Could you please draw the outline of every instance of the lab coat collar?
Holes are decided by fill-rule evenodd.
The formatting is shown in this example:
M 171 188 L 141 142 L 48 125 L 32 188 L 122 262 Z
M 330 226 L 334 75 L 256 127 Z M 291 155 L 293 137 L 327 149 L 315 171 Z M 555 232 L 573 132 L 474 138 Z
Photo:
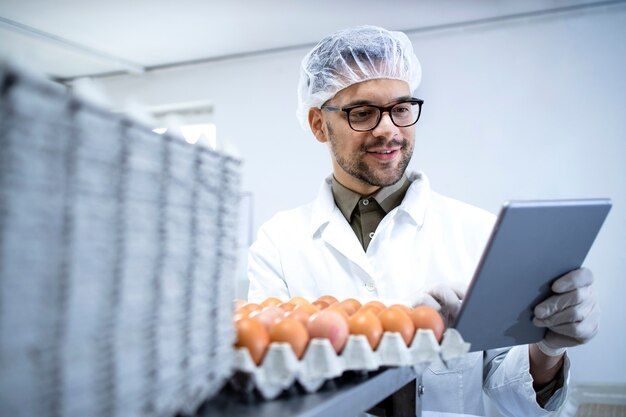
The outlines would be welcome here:
M 407 172 L 407 176 L 411 184 L 401 204 L 398 208 L 398 210 L 407 213 L 417 226 L 422 227 L 425 220 L 426 213 L 431 203 L 431 191 L 428 178 L 423 172 Z
M 311 220 L 311 229 L 310 227 L 311 236 L 319 235 L 328 223 L 334 210 L 339 210 L 334 201 L 334 198 L 332 194 L 332 175 L 325 178 L 321 185 L 316 199 L 313 204 Z
M 333 247 L 344 256 L 362 269 L 369 277 L 373 276 L 373 272 L 372 267 L 358 239 L 340 210 L 336 205 L 332 193 L 332 177 L 329 177 L 324 180 L 317 198 L 313 205 L 311 219 L 311 233 L 312 239 L 316 239 L 320 238 Z
M 414 222 L 419 228 L 423 225 L 426 213 L 431 201 L 431 193 L 428 179 L 423 172 L 407 172 L 407 176 L 411 184 L 398 210 L 406 213 Z M 316 234 L 318 237 L 330 221 L 333 215 L 334 211 L 339 211 L 334 201 L 332 193 L 332 174 L 322 182 L 316 199 L 313 204 L 310 229 L 310 234 L 313 238 Z

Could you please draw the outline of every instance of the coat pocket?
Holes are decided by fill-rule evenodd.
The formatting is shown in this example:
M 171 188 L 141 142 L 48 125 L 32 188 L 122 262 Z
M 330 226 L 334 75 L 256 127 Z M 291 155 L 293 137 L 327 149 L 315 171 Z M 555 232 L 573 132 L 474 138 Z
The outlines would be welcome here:
M 425 417 L 428 412 L 450 413 L 448 415 L 484 415 L 484 409 L 482 401 L 482 382 L 483 356 L 482 352 L 472 352 L 457 360 L 448 367 L 438 358 L 423 375 L 422 381 L 424 393 L 421 399 L 424 413 Z

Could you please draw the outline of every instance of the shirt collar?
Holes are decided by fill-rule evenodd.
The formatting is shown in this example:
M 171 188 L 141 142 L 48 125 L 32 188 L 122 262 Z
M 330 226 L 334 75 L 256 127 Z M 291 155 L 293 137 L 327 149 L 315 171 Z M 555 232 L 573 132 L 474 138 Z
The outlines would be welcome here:
M 389 186 L 383 187 L 369 197 L 374 199 L 387 214 L 394 208 L 400 205 L 410 184 L 405 173 L 400 180 L 394 184 Z M 334 199 L 337 206 L 340 210 L 345 218 L 350 221 L 352 214 L 358 203 L 364 196 L 349 189 L 338 182 L 333 175 L 331 187 Z
M 403 200 L 398 209 L 409 215 L 413 220 L 415 224 L 421 227 L 424 223 L 425 215 L 431 201 L 431 192 L 428 179 L 422 172 L 407 172 L 409 187 Z M 313 236 L 321 234 L 323 230 L 333 216 L 333 212 L 337 209 L 337 215 L 342 216 L 341 212 L 338 208 L 333 198 L 332 187 L 332 174 L 322 181 L 316 200 L 312 204 L 311 208 L 312 212 L 310 234 Z

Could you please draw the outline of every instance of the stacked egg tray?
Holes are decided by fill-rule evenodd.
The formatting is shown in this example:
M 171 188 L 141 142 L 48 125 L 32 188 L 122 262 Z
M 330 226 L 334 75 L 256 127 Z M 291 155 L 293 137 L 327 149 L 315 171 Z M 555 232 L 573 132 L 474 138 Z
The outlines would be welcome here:
M 232 371 L 234 333 L 232 305 L 236 264 L 236 227 L 240 162 L 206 147 L 189 145 L 178 137 L 157 134 L 139 123 L 108 112 L 70 94 L 60 86 L 21 69 L 0 64 L 0 302 L 0 416 L 78 416 L 171 416 L 179 412 L 189 413 L 224 386 Z
M 262 399 L 272 400 L 296 385 L 308 393 L 318 391 L 327 381 L 340 377 L 347 371 L 356 371 L 360 373 L 372 372 L 384 367 L 412 366 L 417 373 L 421 373 L 438 357 L 447 365 L 452 366 L 469 351 L 470 345 L 463 340 L 459 332 L 451 328 L 445 331 L 441 344 L 437 343 L 433 331 L 429 329 L 418 329 L 408 348 L 400 333 L 394 332 L 385 332 L 376 350 L 372 349 L 365 335 L 350 335 L 341 353 L 337 354 L 328 339 L 322 338 L 311 339 L 305 352 L 299 361 L 288 343 L 276 342 L 271 343 L 260 365 L 255 365 L 247 348 L 237 348 L 234 364 L 235 373 L 230 381 L 230 386 L 242 395 L 258 394 Z

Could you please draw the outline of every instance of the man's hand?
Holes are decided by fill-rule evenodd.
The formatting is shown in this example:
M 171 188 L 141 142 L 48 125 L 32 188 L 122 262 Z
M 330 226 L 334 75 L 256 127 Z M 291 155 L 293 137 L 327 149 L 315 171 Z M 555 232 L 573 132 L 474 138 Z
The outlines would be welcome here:
M 412 307 L 420 305 L 426 305 L 435 309 L 443 316 L 445 328 L 454 323 L 460 309 L 461 303 L 464 297 L 466 286 L 460 283 L 452 283 L 448 284 L 437 284 L 428 288 L 422 292 L 415 295 L 412 300 Z
M 570 272 L 557 279 L 551 287 L 555 294 L 549 297 L 535 307 L 533 323 L 539 327 L 544 327 L 548 329 L 544 338 L 538 345 L 541 351 L 550 356 L 557 356 L 563 353 L 567 347 L 571 347 L 585 343 L 595 336 L 599 327 L 599 318 L 600 310 L 593 291 L 593 273 L 588 269 L 582 268 Z

